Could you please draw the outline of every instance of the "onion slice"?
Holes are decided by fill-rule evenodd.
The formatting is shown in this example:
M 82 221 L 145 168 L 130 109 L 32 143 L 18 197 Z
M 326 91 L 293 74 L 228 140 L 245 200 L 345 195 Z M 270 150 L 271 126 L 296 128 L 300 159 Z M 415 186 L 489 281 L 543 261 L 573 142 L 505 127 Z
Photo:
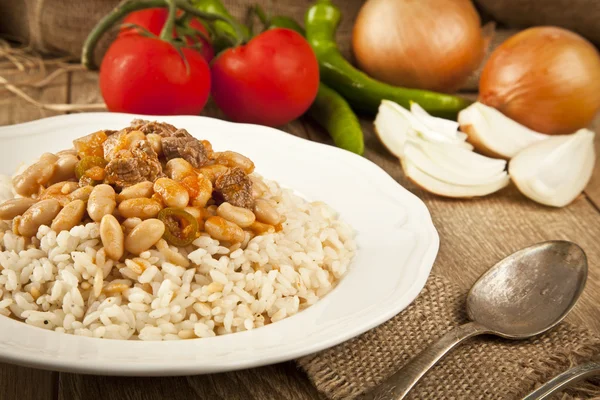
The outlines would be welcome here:
M 571 135 L 554 136 L 528 147 L 511 160 L 509 166 L 509 173 L 513 181 L 523 194 L 536 202 L 553 207 L 562 207 L 568 205 L 584 190 L 592 175 L 596 157 L 594 149 L 594 132 L 586 129 L 582 129 Z
M 424 121 L 430 124 L 435 124 L 433 117 L 428 115 L 426 112 L 418 117 L 410 111 L 391 101 L 383 100 L 379 108 L 378 113 L 374 122 L 375 131 L 383 145 L 393 154 L 397 157 L 401 158 L 404 153 L 404 145 L 407 141 L 420 138 L 433 143 L 445 143 L 454 147 L 472 150 L 473 146 L 466 142 L 466 136 L 461 136 L 456 132 L 450 132 L 447 125 L 442 132 L 430 128 Z
M 411 106 L 410 110 L 417 120 L 418 120 L 424 125 L 431 130 L 439 132 L 446 135 L 451 138 L 454 137 L 460 140 L 465 140 L 467 136 L 463 133 L 458 131 L 459 127 L 459 123 L 454 121 L 432 116 L 416 102 L 411 102 Z
M 508 185 L 510 178 L 506 175 L 498 180 L 486 184 L 472 185 L 460 185 L 448 183 L 437 179 L 428 174 L 423 171 L 415 164 L 406 158 L 401 160 L 402 166 L 406 176 L 418 186 L 429 192 L 442 196 L 456 198 L 468 198 L 484 196 L 495 192 L 503 188 Z
M 465 142 L 466 135 L 459 135 L 457 130 L 458 124 L 454 122 L 432 117 L 416 103 L 411 104 L 410 111 L 393 102 L 384 100 L 381 104 L 374 125 L 380 140 L 389 151 L 400 159 L 402 166 L 407 177 L 425 190 L 442 196 L 464 198 L 483 196 L 501 189 L 509 183 L 510 179 L 506 171 L 506 160 L 492 159 L 473 152 L 473 147 Z
M 497 110 L 478 102 L 476 102 L 459 113 L 458 120 L 461 130 L 468 135 L 468 141 L 474 146 L 476 150 L 488 156 L 509 159 L 513 157 L 522 150 L 535 143 L 549 138 L 550 136 L 532 130 L 507 117 Z
M 374 122 L 375 131 L 383 145 L 394 155 L 399 158 L 403 157 L 404 146 L 410 135 L 414 136 L 410 122 L 405 116 L 397 112 L 394 108 L 390 106 L 390 102 L 383 101 L 380 106 Z
M 435 144 L 422 141 L 419 144 L 421 149 L 425 152 L 430 159 L 434 160 L 441 168 L 458 173 L 464 173 L 465 169 L 469 171 L 469 176 L 487 178 L 497 175 L 505 171 L 507 163 L 505 160 L 495 159 L 489 158 L 465 149 L 454 146 L 443 144 Z
M 425 152 L 418 141 L 406 142 L 404 151 L 406 159 L 422 171 L 427 174 L 436 179 L 446 183 L 464 186 L 475 186 L 484 185 L 506 179 L 507 174 L 505 170 L 495 171 L 491 170 L 483 171 L 477 169 L 475 165 L 471 166 L 462 166 L 457 163 L 450 168 L 447 167 L 451 164 L 440 162 L 436 156 L 435 152 Z

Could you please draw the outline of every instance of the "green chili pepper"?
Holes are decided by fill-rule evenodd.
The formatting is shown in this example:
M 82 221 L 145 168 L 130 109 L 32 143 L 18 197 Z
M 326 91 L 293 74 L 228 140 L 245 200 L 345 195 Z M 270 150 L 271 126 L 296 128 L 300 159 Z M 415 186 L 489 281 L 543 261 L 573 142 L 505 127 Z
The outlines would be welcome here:
M 297 32 L 303 36 L 305 36 L 305 32 L 303 28 L 293 19 L 289 17 L 283 16 L 274 16 L 270 18 L 270 22 L 268 28 L 268 29 L 279 28 L 285 28 L 293 30 Z
M 335 91 L 321 82 L 316 98 L 307 113 L 312 118 L 327 131 L 332 138 L 336 146 L 360 155 L 364 154 L 364 144 L 363 133 L 357 117 L 345 99 Z M 301 30 L 299 31 L 304 37 L 304 31 L 294 19 L 285 16 L 275 17 L 268 19 L 260 7 L 256 6 L 255 11 L 259 18 L 267 27 L 267 29 L 286 27 L 295 25 Z
M 332 89 L 321 83 L 315 101 L 308 111 L 308 115 L 314 119 L 324 128 L 326 129 L 336 145 L 341 148 L 362 155 L 364 151 L 364 143 L 362 130 L 358 119 L 345 99 Z
M 285 16 L 268 16 L 264 9 L 259 5 L 255 5 L 250 9 L 258 18 L 264 26 L 265 31 L 266 30 L 278 28 L 285 28 L 290 29 L 295 31 L 305 37 L 305 32 L 298 22 L 292 18 Z
M 215 35 L 212 42 L 212 46 L 217 54 L 223 50 L 241 42 L 246 42 L 250 36 L 250 31 L 245 25 L 238 22 L 229 12 L 220 0 L 192 0 L 191 3 L 195 9 L 214 15 L 220 15 L 225 19 L 233 22 L 228 23 L 224 21 L 215 21 L 214 25 Z M 243 33 L 240 38 L 239 32 Z
M 165 226 L 165 231 L 163 237 L 168 243 L 179 247 L 183 247 L 189 245 L 196 239 L 196 235 L 198 231 L 198 222 L 195 217 L 183 210 L 174 208 L 166 208 L 160 211 L 157 218 L 163 222 Z
M 382 100 L 387 99 L 395 102 L 406 108 L 410 106 L 409 101 L 416 102 L 429 112 L 440 117 L 455 118 L 458 112 L 470 104 L 468 100 L 454 96 L 421 90 L 396 87 L 378 81 L 368 76 L 355 68 L 341 55 L 335 41 L 335 34 L 341 18 L 341 11 L 328 0 L 317 0 L 315 4 L 308 10 L 305 17 L 306 37 L 316 53 L 320 65 L 321 79 L 347 99 L 354 108 L 372 114 L 376 113 Z

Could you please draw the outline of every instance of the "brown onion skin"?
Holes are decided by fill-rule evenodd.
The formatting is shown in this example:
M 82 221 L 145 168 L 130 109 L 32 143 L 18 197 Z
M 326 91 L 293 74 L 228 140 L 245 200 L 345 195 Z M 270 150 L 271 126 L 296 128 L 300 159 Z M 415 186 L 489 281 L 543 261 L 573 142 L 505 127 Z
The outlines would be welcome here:
M 600 56 L 591 43 L 575 33 L 556 27 L 535 27 L 523 31 L 508 39 L 492 53 L 482 72 L 480 83 L 480 94 L 479 101 L 497 109 L 510 118 L 536 131 L 548 134 L 569 134 L 589 125 L 600 108 Z
M 352 42 L 355 58 L 360 68 L 374 78 L 393 85 L 444 92 L 456 91 L 478 67 L 484 56 L 487 43 L 483 35 L 479 16 L 470 0 L 368 0 L 360 10 L 354 25 Z

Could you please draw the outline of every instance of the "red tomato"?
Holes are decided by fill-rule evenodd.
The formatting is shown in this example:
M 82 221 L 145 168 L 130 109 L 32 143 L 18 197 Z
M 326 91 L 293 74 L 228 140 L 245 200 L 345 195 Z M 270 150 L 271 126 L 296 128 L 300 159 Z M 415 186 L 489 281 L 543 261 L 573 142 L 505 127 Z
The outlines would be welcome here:
M 225 50 L 213 62 L 211 70 L 212 74 L 212 95 L 215 102 L 224 113 L 231 119 L 238 122 L 252 123 L 270 126 L 279 126 L 299 117 L 309 108 L 316 96 L 319 84 L 319 69 L 316 57 L 308 42 L 297 32 L 287 29 L 278 28 L 269 30 L 255 37 L 247 45 Z
M 100 67 L 100 88 L 109 111 L 161 115 L 189 114 L 196 115 L 200 113 L 207 102 L 210 91 L 210 70 L 206 61 L 200 53 L 190 48 L 181 48 L 188 65 L 188 69 L 178 50 L 171 44 L 162 40 L 138 35 L 126 35 L 116 39 L 107 50 Z
M 160 33 L 168 17 L 168 8 L 151 8 L 138 11 L 131 13 L 123 20 L 123 24 L 133 24 L 144 28 L 151 33 L 158 36 Z M 214 51 L 209 40 L 207 40 L 208 32 L 205 26 L 196 18 L 191 18 L 189 24 L 190 28 L 194 29 L 202 33 L 205 37 L 199 34 L 194 38 L 186 36 L 187 43 L 191 46 L 195 44 L 199 41 L 202 47 L 200 51 L 209 63 L 214 57 Z M 128 34 L 133 31 L 129 29 L 123 29 L 121 34 Z M 175 32 L 172 34 L 175 36 Z

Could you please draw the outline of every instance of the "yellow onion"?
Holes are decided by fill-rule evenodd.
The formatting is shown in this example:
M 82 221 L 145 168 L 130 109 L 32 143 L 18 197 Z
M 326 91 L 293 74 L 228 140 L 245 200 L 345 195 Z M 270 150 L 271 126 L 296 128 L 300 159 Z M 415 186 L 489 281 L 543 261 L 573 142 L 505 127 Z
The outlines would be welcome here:
M 483 59 L 487 42 L 483 35 L 479 16 L 470 0 L 368 0 L 360 10 L 354 26 L 352 44 L 357 63 L 367 74 L 377 79 L 393 85 L 447 92 L 458 89 L 480 64 Z
M 594 46 L 577 34 L 557 27 L 538 27 L 525 30 L 510 38 L 492 53 L 482 72 L 480 83 L 480 94 L 479 101 L 497 109 L 510 118 L 535 131 L 550 134 L 569 134 L 588 125 L 600 109 L 600 56 Z

